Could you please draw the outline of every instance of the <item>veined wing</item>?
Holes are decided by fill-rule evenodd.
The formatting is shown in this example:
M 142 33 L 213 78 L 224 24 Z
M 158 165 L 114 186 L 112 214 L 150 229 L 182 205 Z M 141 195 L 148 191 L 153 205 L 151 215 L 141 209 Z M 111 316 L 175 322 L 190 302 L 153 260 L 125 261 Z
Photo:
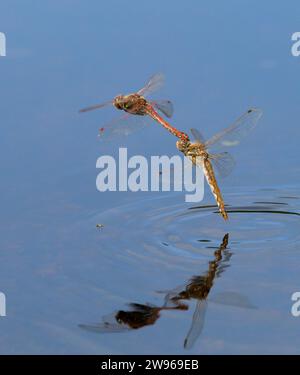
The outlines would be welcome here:
M 209 158 L 216 170 L 219 176 L 225 177 L 230 174 L 235 165 L 235 161 L 231 154 L 226 152 L 215 154 L 209 152 Z M 197 129 L 192 128 L 191 131 L 192 134 L 195 139 L 195 143 L 204 145 L 205 143 L 204 137 L 202 135 Z M 194 157 L 190 155 L 188 157 L 192 162 L 193 164 L 203 168 L 203 160 L 200 156 Z
M 172 102 L 168 100 L 157 100 L 155 101 L 151 101 L 150 104 L 156 109 L 157 109 L 169 118 L 171 118 L 173 114 L 174 110 Z
M 122 136 L 126 136 L 135 132 L 145 127 L 146 126 L 150 125 L 153 120 L 148 116 L 144 116 L 132 115 L 127 113 L 122 116 L 99 128 L 99 135 L 100 139 L 105 141 L 115 139 Z
M 192 127 L 191 132 L 194 138 L 196 143 L 199 143 L 204 144 L 205 142 L 205 140 L 203 136 L 200 132 L 200 131 L 194 128 L 193 129 Z
M 164 76 L 162 73 L 158 73 L 154 75 L 153 75 L 144 87 L 138 91 L 138 94 L 142 96 L 146 96 L 156 91 L 163 86 L 164 82 Z
M 79 110 L 80 113 L 86 112 L 101 108 L 108 106 L 108 105 L 112 105 L 113 103 L 113 101 L 112 100 L 102 103 L 87 107 Z
M 222 152 L 224 153 L 213 154 L 209 154 L 209 157 L 219 176 L 224 177 L 228 176 L 231 172 L 233 169 L 235 165 L 235 160 L 232 155 L 228 152 Z
M 235 161 L 231 154 L 227 152 L 222 152 L 224 153 L 213 154 L 209 154 L 209 159 L 211 162 L 213 166 L 214 171 L 216 171 L 219 176 L 223 178 L 229 175 L 233 169 L 235 165 Z M 195 165 L 201 168 L 203 168 L 203 158 L 199 156 L 192 157 L 194 156 L 190 155 L 187 155 L 188 159 Z
M 184 341 L 184 348 L 189 349 L 192 347 L 201 333 L 203 329 L 204 325 L 206 309 L 207 309 L 207 301 L 205 300 L 198 300 L 196 306 L 195 312 L 194 312 L 191 326 L 187 335 Z
M 247 111 L 246 113 L 236 120 L 237 121 L 224 130 L 218 133 L 211 138 L 205 142 L 205 147 L 208 148 L 212 146 L 228 147 L 238 145 L 241 139 L 249 133 L 256 125 L 258 121 L 262 115 L 262 111 L 260 109 L 252 108 Z

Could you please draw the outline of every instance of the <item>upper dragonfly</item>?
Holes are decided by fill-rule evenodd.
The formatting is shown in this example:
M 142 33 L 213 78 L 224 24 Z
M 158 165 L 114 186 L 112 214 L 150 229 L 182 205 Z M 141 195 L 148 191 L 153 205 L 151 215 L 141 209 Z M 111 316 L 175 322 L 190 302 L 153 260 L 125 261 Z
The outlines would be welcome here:
M 196 141 L 197 142 L 192 143 L 189 141 L 186 142 L 181 140 L 176 143 L 177 148 L 186 156 L 191 160 L 194 165 L 197 165 L 203 168 L 204 174 L 218 205 L 221 214 L 226 221 L 228 219 L 228 215 L 226 211 L 224 201 L 214 173 L 213 164 L 221 176 L 224 177 L 230 173 L 235 164 L 233 157 L 227 152 L 211 153 L 209 148 L 214 147 L 219 151 L 227 147 L 238 145 L 240 141 L 240 139 L 247 135 L 256 125 L 259 119 L 262 115 L 262 111 L 260 109 L 252 108 L 239 118 L 229 127 L 215 135 L 206 142 L 200 133 L 200 132 L 195 129 L 191 129 L 191 131 Z
M 159 89 L 164 84 L 164 76 L 160 73 L 151 77 L 147 84 L 137 92 L 126 95 L 118 95 L 112 100 L 81 109 L 79 112 L 85 112 L 105 107 L 111 105 L 118 109 L 127 112 L 121 118 L 106 125 L 100 128 L 99 131 L 101 137 L 110 138 L 120 135 L 127 135 L 147 124 L 147 119 L 151 118 L 159 123 L 174 135 L 182 140 L 189 140 L 187 134 L 178 130 L 171 125 L 158 114 L 159 111 L 169 118 L 173 115 L 173 106 L 170 100 L 148 101 L 145 97 Z

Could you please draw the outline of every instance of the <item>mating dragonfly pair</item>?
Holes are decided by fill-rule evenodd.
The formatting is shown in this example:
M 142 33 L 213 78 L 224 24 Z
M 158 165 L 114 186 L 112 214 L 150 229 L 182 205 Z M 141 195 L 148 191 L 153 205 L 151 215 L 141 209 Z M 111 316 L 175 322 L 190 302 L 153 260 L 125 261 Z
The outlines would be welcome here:
M 193 164 L 202 168 L 207 181 L 215 198 L 221 214 L 226 221 L 228 218 L 223 198 L 214 173 L 214 166 L 223 178 L 230 173 L 235 164 L 232 156 L 224 149 L 239 144 L 240 140 L 250 132 L 256 125 L 259 119 L 262 115 L 262 110 L 255 108 L 251 108 L 230 126 L 206 141 L 204 139 L 199 131 L 195 129 L 190 130 L 195 139 L 195 142 L 191 142 L 187 134 L 177 129 L 167 122 L 159 113 L 160 112 L 168 118 L 172 117 L 173 111 L 173 104 L 168 100 L 161 100 L 157 101 L 147 100 L 146 97 L 161 87 L 164 81 L 164 76 L 161 74 L 155 74 L 142 89 L 135 93 L 124 95 L 119 95 L 109 101 L 81 109 L 80 112 L 85 112 L 105 107 L 111 105 L 120 110 L 125 111 L 125 114 L 120 118 L 104 126 L 99 129 L 99 136 L 104 139 L 110 139 L 122 135 L 127 135 L 147 125 L 149 121 L 154 120 L 160 124 L 172 134 L 179 138 L 176 144 L 177 149 L 192 161 Z M 219 152 L 212 152 L 214 147 Z

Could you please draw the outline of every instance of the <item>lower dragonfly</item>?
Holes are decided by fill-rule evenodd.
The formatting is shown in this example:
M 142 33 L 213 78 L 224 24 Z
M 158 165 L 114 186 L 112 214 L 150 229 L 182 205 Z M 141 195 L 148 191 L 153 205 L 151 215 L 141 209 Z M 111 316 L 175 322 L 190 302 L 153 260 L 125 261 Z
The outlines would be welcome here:
M 214 147 L 219 151 L 227 147 L 239 145 L 240 139 L 247 135 L 256 125 L 259 119 L 262 115 L 262 111 L 256 108 L 252 108 L 239 118 L 229 127 L 215 135 L 207 141 L 205 141 L 200 132 L 195 129 L 190 129 L 196 141 L 193 143 L 189 141 L 181 140 L 177 141 L 176 146 L 178 150 L 191 160 L 193 164 L 202 168 L 205 176 L 217 203 L 220 212 L 223 218 L 227 221 L 228 215 L 225 208 L 225 204 L 215 176 L 213 165 L 215 166 L 220 176 L 225 177 L 231 172 L 235 164 L 233 157 L 227 152 L 211 153 L 209 148 Z
M 178 130 L 167 122 L 163 117 L 159 115 L 158 111 L 162 113 L 169 118 L 173 115 L 173 106 L 170 100 L 147 100 L 145 97 L 157 90 L 164 84 L 164 77 L 160 72 L 151 77 L 145 86 L 137 92 L 126 95 L 118 95 L 112 100 L 81 109 L 79 112 L 85 112 L 101 108 L 112 105 L 118 110 L 122 110 L 126 112 L 122 117 L 104 126 L 99 129 L 100 136 L 106 139 L 121 135 L 127 135 L 139 129 L 148 124 L 147 119 L 152 119 L 156 121 L 174 135 L 182 140 L 189 140 L 187 134 Z

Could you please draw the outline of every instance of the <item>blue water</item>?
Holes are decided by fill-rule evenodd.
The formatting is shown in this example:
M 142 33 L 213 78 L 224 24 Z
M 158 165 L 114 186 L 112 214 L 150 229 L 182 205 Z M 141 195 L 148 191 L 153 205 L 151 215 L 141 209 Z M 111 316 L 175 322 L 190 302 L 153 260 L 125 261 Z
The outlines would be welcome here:
M 0 317 L 0 353 L 76 353 L 91 354 L 136 353 L 140 354 L 165 353 L 299 353 L 300 338 L 297 332 L 300 319 L 291 315 L 291 294 L 300 290 L 299 207 L 299 117 L 300 58 L 291 55 L 291 35 L 299 29 L 299 2 L 280 3 L 268 1 L 172 1 L 111 1 L 107 2 L 70 0 L 37 2 L 31 1 L 3 0 L 0 5 L 0 32 L 5 32 L 7 45 L 6 57 L 0 57 L 1 170 L 0 289 L 6 296 L 7 317 Z M 116 142 L 101 143 L 97 136 L 98 128 L 117 114 L 113 108 L 79 116 L 78 108 L 139 89 L 152 74 L 160 71 L 166 74 L 166 83 L 158 97 L 171 99 L 176 109 L 171 123 L 188 133 L 191 127 L 197 127 L 207 137 L 227 126 L 251 106 L 262 108 L 264 114 L 255 130 L 233 153 L 237 163 L 234 173 L 220 183 L 230 215 L 230 223 L 224 223 L 214 207 L 201 207 L 215 204 L 208 188 L 201 204 L 185 204 L 183 193 L 117 192 L 101 193 L 96 190 L 96 159 L 103 154 L 117 155 L 119 146 L 126 146 L 131 155 L 177 155 L 174 138 L 157 124 Z M 228 244 L 216 266 L 217 271 L 205 302 L 207 306 L 191 348 L 183 348 L 192 322 L 193 314 L 200 299 L 195 295 L 180 301 L 189 308 L 181 311 L 176 304 L 166 304 L 169 295 L 176 295 L 187 288 L 194 276 L 205 277 L 224 237 L 228 232 Z M 117 311 L 130 311 L 129 303 L 150 304 L 154 322 L 135 329 L 115 321 Z

